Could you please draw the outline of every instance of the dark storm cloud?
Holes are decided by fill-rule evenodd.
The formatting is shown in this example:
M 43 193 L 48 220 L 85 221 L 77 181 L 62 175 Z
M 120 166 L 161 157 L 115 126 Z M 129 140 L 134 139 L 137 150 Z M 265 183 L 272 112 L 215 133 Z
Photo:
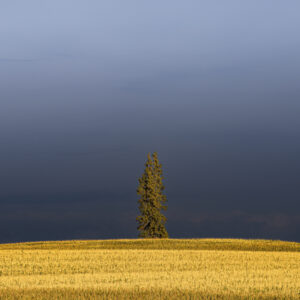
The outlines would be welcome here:
M 129 1 L 53 1 L 46 3 L 31 0 L 24 2 L 2 1 L 0 5 L 0 169 L 0 241 L 82 238 L 136 237 L 135 218 L 137 210 L 135 189 L 147 152 L 157 150 L 165 171 L 166 190 L 169 200 L 168 223 L 171 237 L 248 237 L 299 240 L 300 156 L 300 91 L 299 86 L 300 72 L 299 3 L 295 1 L 253 1 L 246 3 L 238 1 L 215 2 L 211 1 L 169 1 L 163 2 Z
M 180 228 L 178 234 L 182 237 L 193 237 L 197 236 L 206 237 L 216 237 L 221 236 L 229 238 L 245 238 L 288 239 L 292 240 L 300 234 L 300 215 L 297 213 L 291 215 L 282 213 L 268 213 L 264 214 L 258 213 L 249 213 L 241 211 L 227 211 L 219 213 L 199 213 L 195 214 L 191 213 L 182 213 L 182 215 L 172 215 L 173 222 L 172 226 L 176 225 Z

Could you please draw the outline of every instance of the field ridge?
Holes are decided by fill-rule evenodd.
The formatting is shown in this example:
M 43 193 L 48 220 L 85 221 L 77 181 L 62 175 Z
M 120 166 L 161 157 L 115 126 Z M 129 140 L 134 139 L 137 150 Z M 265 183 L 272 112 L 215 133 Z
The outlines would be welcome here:
M 146 300 L 155 299 L 228 299 L 232 300 L 243 299 L 268 299 L 295 300 L 300 298 L 300 243 L 267 240 L 217 239 L 157 239 L 153 240 L 133 239 L 131 240 L 87 240 L 36 242 L 5 244 L 0 244 L 0 299 L 14 300 L 21 299 L 44 299 L 112 299 L 123 300 L 128 299 L 135 300 L 142 299 Z
M 0 250 L 43 250 L 41 249 L 49 250 L 53 249 L 70 250 L 91 249 L 123 250 L 139 250 L 137 249 L 146 250 L 220 250 L 249 251 L 271 251 L 300 252 L 300 243 L 277 240 L 267 240 L 259 239 L 255 240 L 245 239 L 113 239 L 111 240 L 76 240 L 54 241 L 26 242 L 16 243 L 0 244 Z

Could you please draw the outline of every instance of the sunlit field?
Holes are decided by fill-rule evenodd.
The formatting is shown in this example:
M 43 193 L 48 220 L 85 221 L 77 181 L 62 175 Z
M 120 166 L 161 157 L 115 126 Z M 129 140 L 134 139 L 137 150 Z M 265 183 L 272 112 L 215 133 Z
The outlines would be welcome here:
M 168 239 L 170 240 L 122 240 L 100 241 L 76 241 L 4 244 L 0 245 L 0 299 L 186 299 L 300 299 L 300 243 L 284 242 L 279 241 L 207 239 L 181 240 Z

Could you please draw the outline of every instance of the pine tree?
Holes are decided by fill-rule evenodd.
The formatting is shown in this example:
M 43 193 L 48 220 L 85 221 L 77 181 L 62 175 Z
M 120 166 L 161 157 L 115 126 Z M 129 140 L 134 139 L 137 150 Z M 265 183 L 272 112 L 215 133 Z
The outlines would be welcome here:
M 143 175 L 139 179 L 139 184 L 137 189 L 137 193 L 140 197 L 138 201 L 141 215 L 137 217 L 138 227 L 139 233 L 140 231 L 139 237 L 144 238 L 168 238 L 168 234 L 166 228 L 165 229 L 166 217 L 160 212 L 167 209 L 166 202 L 167 200 L 165 195 L 163 194 L 164 186 L 162 182 L 163 178 L 162 173 L 162 166 L 159 162 L 158 157 L 156 152 L 154 152 L 151 157 L 150 153 L 148 154 Z

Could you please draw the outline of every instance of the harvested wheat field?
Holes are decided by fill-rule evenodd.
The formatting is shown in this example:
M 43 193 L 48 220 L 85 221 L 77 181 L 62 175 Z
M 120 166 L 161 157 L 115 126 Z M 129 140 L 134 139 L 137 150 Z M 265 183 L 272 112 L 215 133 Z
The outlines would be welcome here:
M 300 243 L 260 240 L 198 239 L 168 239 L 164 240 L 137 240 L 71 241 L 4 244 L 0 245 L 0 299 L 300 299 Z

